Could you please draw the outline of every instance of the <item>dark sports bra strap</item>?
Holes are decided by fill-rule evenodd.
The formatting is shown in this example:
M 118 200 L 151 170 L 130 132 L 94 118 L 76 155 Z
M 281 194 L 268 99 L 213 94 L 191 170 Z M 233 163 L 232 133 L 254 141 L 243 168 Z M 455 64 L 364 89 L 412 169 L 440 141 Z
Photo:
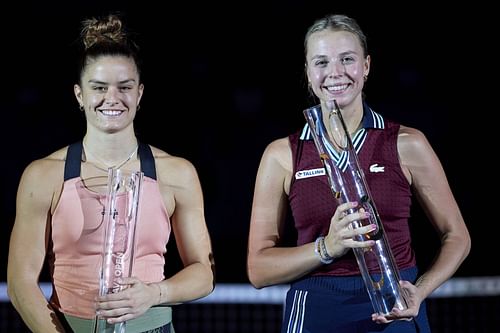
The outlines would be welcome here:
M 156 173 L 155 162 L 153 154 L 149 145 L 141 142 L 139 142 L 138 152 L 141 164 L 141 170 L 144 174 L 146 176 L 155 180 L 156 180 Z
M 78 141 L 68 146 L 66 159 L 65 164 L 64 177 L 64 181 L 74 178 L 79 177 L 81 172 L 81 167 L 82 145 L 82 141 Z M 141 169 L 144 173 L 144 175 L 148 177 L 156 180 L 156 171 L 154 158 L 151 149 L 149 145 L 139 142 L 138 152 L 140 159 L 141 165 Z
M 82 147 L 82 142 L 78 141 L 68 146 L 65 164 L 64 175 L 64 181 L 80 176 L 81 165 Z

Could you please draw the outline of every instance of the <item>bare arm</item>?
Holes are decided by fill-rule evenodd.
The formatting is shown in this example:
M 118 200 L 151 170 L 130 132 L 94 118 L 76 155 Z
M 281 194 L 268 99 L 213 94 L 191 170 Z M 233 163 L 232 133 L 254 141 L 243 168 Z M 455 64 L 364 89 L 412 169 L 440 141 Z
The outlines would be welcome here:
M 255 287 L 259 288 L 274 284 L 289 282 L 306 274 L 322 264 L 314 252 L 314 242 L 297 247 L 277 247 L 282 237 L 283 225 L 286 212 L 286 198 L 292 170 L 292 161 L 291 152 L 287 139 L 280 139 L 270 144 L 266 149 L 261 160 L 257 175 L 254 193 L 248 245 L 247 271 L 250 281 Z
M 448 183 L 445 173 L 439 160 L 423 133 L 415 129 L 401 126 L 398 141 L 398 150 L 402 168 L 423 209 L 441 238 L 441 247 L 432 264 L 427 271 L 422 274 L 414 285 L 407 281 L 402 281 L 402 286 L 407 292 L 408 309 L 404 310 L 393 309 L 392 314 L 386 317 L 375 314 L 371 318 L 379 323 L 385 323 L 391 320 L 410 318 L 418 315 L 420 303 L 426 298 L 437 288 L 452 276 L 469 253 L 471 240 L 466 226 Z
M 26 169 L 21 179 L 17 195 L 16 212 L 16 218 L 11 235 L 10 242 L 8 265 L 8 293 L 13 305 L 20 314 L 27 326 L 34 332 L 63 332 L 64 330 L 56 318 L 53 310 L 48 303 L 38 285 L 38 279 L 45 259 L 47 235 L 46 228 L 49 222 L 51 202 L 54 195 L 54 184 L 53 179 L 54 171 L 49 171 L 54 168 L 54 162 L 41 160 L 33 163 Z
M 177 243 L 179 254 L 184 265 L 183 269 L 170 278 L 159 284 L 162 292 L 160 303 L 174 304 L 194 300 L 210 294 L 214 287 L 214 264 L 210 238 L 205 221 L 203 195 L 198 176 L 194 166 L 186 160 L 175 157 L 173 162 L 169 162 L 169 166 L 165 170 L 165 179 L 172 183 L 168 186 L 173 192 L 175 203 L 175 208 L 172 218 L 172 225 Z
M 247 267 L 248 276 L 252 284 L 258 288 L 274 284 L 290 282 L 305 275 L 322 265 L 321 261 L 315 251 L 315 242 L 293 247 L 279 247 L 282 236 L 287 204 L 287 197 L 292 176 L 292 158 L 288 138 L 277 140 L 270 144 L 264 152 L 258 171 L 255 187 L 251 219 L 248 250 Z M 371 226 L 354 229 L 347 227 L 355 220 L 363 219 L 367 217 L 364 212 L 352 213 L 347 212 L 357 203 L 344 203 L 338 207 L 331 219 L 328 233 L 325 237 L 326 250 L 331 257 L 339 257 L 346 253 L 350 248 L 372 246 L 374 241 L 355 241 L 352 237 L 371 231 Z
M 431 222 L 439 234 L 441 241 L 441 248 L 429 270 L 420 277 L 416 284 L 423 298 L 429 296 L 432 292 L 453 275 L 470 251 L 470 237 L 462 216 L 448 183 L 445 173 L 439 160 L 425 137 L 420 131 L 402 126 L 398 141 L 398 149 L 403 169 L 409 177 L 418 199 Z

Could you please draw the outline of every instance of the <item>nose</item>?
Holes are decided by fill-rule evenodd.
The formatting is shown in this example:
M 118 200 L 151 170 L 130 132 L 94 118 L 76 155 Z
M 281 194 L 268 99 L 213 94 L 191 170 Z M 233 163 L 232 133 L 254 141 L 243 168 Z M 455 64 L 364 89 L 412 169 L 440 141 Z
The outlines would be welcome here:
M 104 97 L 104 101 L 109 104 L 113 104 L 118 103 L 119 99 L 119 90 L 114 87 L 108 87 L 108 88 Z
M 332 59 L 329 64 L 328 68 L 330 77 L 337 77 L 343 75 L 345 72 L 345 68 L 341 61 L 338 59 Z

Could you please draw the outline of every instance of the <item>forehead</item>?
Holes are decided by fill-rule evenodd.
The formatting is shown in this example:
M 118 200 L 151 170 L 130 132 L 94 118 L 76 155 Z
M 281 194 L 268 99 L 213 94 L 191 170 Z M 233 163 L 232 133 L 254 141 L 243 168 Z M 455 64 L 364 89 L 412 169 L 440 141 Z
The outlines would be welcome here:
M 84 78 L 91 79 L 102 79 L 111 77 L 120 80 L 136 79 L 138 75 L 137 68 L 133 59 L 123 56 L 101 56 L 88 61 L 83 74 Z
M 327 55 L 349 52 L 354 52 L 362 55 L 362 47 L 359 39 L 355 34 L 348 31 L 327 29 L 313 33 L 310 36 L 307 43 L 307 52 L 308 56 Z

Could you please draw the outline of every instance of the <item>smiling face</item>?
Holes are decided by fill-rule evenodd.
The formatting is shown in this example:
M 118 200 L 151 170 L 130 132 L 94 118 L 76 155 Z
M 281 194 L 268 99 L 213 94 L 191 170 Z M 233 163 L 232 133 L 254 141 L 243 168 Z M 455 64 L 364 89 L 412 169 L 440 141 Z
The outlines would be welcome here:
M 307 76 L 314 94 L 322 101 L 322 104 L 327 101 L 335 99 L 341 108 L 355 104 L 361 105 L 362 101 L 362 91 L 364 84 L 364 77 L 368 75 L 370 64 L 370 56 L 365 57 L 362 46 L 358 37 L 349 31 L 325 29 L 311 34 L 307 42 L 306 55 L 306 66 Z
M 83 73 L 80 81 L 80 85 L 75 85 L 74 89 L 75 95 L 80 105 L 84 107 L 87 121 L 87 125 L 104 132 L 113 133 L 132 125 L 143 91 L 143 85 L 139 83 L 139 75 L 134 61 L 130 58 L 122 56 L 101 56 L 88 62 Z

